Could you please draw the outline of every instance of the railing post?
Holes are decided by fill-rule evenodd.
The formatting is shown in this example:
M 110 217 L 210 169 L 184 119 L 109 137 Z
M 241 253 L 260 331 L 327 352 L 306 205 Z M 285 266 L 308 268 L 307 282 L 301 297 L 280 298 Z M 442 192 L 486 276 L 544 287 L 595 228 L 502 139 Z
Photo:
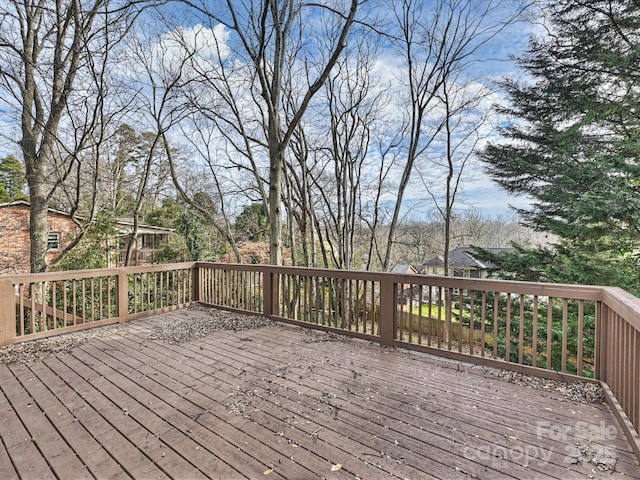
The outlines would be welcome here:
M 16 296 L 13 284 L 10 280 L 2 280 L 0 283 L 0 346 L 3 346 L 12 344 L 16 333 L 16 311 L 15 300 Z
M 279 277 L 277 273 L 270 270 L 268 266 L 263 272 L 263 287 L 264 291 L 263 300 L 263 315 L 268 318 L 279 315 Z
M 128 276 L 126 270 L 123 268 L 119 268 L 117 276 L 117 303 L 119 323 L 123 323 L 126 322 L 128 315 L 128 305 L 129 301 L 128 294 Z
M 594 358 L 594 375 L 596 379 L 606 382 L 607 380 L 607 348 L 608 340 L 607 336 L 608 332 L 608 324 L 609 310 L 607 306 L 604 302 L 600 301 L 597 303 L 596 318 L 595 347 Z
M 191 302 L 195 303 L 200 301 L 201 297 L 200 284 L 201 284 L 200 279 L 200 266 L 197 262 L 192 268 L 192 285 L 191 298 Z
M 394 280 L 386 276 L 380 280 L 380 323 L 379 327 L 380 337 L 380 344 L 387 346 L 393 346 L 395 340 L 396 332 L 396 284 Z

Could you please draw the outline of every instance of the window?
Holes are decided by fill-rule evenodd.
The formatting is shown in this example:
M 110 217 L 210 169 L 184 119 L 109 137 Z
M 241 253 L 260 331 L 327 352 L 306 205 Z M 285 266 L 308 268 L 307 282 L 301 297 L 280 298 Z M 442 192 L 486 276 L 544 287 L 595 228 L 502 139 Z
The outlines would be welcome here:
M 48 233 L 47 244 L 47 249 L 52 250 L 60 250 L 61 246 L 60 239 L 60 233 L 58 232 Z

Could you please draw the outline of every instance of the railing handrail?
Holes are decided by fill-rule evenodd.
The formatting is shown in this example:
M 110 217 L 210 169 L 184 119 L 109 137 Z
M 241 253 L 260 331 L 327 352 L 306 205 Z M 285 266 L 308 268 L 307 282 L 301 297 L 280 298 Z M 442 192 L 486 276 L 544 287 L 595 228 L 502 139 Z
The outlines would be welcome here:
M 18 274 L 8 274 L 0 275 L 0 281 L 9 281 L 16 284 L 21 283 L 31 283 L 73 279 L 81 279 L 85 278 L 113 276 L 123 273 L 135 273 L 161 271 L 176 269 L 182 269 L 193 268 L 197 262 L 181 262 L 183 263 L 159 264 L 140 266 L 120 267 L 84 270 L 56 271 L 38 273 Z
M 419 284 L 437 286 L 445 288 L 460 288 L 480 291 L 502 291 L 517 294 L 524 294 L 553 297 L 559 297 L 600 301 L 604 287 L 598 286 L 551 283 L 493 279 L 475 279 L 459 277 L 418 274 L 403 274 L 358 270 L 345 270 L 290 266 L 281 266 L 258 264 L 233 264 L 213 262 L 196 262 L 197 267 L 210 267 L 225 270 L 270 272 L 282 274 L 319 275 L 324 277 L 360 280 L 378 280 L 385 278 L 399 284 Z
M 640 310 L 640 299 L 616 287 L 549 283 L 491 279 L 475 279 L 458 277 L 418 274 L 403 274 L 355 270 L 344 270 L 291 266 L 279 266 L 259 264 L 236 264 L 198 261 L 164 264 L 84 270 L 62 271 L 22 274 L 9 274 L 0 276 L 0 280 L 8 280 L 14 283 L 24 283 L 70 279 L 78 279 L 102 276 L 116 275 L 121 272 L 132 273 L 156 272 L 166 270 L 209 267 L 225 270 L 268 272 L 283 274 L 320 275 L 325 277 L 360 280 L 378 280 L 385 278 L 399 284 L 420 284 L 448 288 L 460 288 L 480 291 L 502 291 L 511 293 L 602 301 L 605 293 L 610 301 L 622 296 L 628 301 L 636 302 Z
M 625 319 L 635 330 L 640 331 L 640 298 L 639 298 L 624 290 L 618 287 L 601 287 L 602 291 L 602 302 L 610 309 L 617 314 L 625 318 Z

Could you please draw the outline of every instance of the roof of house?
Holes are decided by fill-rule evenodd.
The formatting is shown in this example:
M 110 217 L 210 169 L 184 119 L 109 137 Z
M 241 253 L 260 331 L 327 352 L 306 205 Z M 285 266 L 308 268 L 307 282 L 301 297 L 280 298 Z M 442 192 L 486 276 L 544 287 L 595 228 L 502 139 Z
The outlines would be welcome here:
M 417 270 L 408 263 L 404 262 L 406 263 L 398 263 L 391 268 L 390 273 L 398 274 L 417 273 Z
M 10 202 L 0 203 L 0 208 L 11 207 L 13 206 L 20 207 L 30 208 L 30 203 L 25 200 L 15 200 Z M 58 210 L 52 208 L 48 208 L 48 212 L 59 215 L 71 217 L 68 213 Z
M 454 268 L 485 269 L 493 268 L 495 265 L 491 262 L 478 260 L 474 255 L 476 252 L 472 247 L 459 247 L 449 252 L 449 267 Z M 428 267 L 444 267 L 444 261 L 441 256 L 437 256 L 425 262 L 421 265 Z M 514 252 L 514 248 L 486 248 L 485 250 L 491 253 L 496 254 L 507 252 Z
M 162 227 L 143 224 L 138 224 L 138 234 L 167 234 L 175 230 Z M 130 234 L 133 230 L 133 222 L 128 219 L 118 219 L 115 225 L 118 230 L 125 234 Z M 11 202 L 0 203 L 0 208 L 16 206 L 19 207 L 30 208 L 30 203 L 25 200 L 16 200 Z M 48 207 L 48 212 L 53 214 L 70 217 L 69 213 L 54 209 Z M 78 218 L 82 220 L 81 216 L 76 218 Z
M 443 267 L 444 263 L 444 260 L 442 256 L 436 256 L 431 259 L 426 261 L 422 263 L 423 266 L 432 267 Z
M 138 234 L 167 234 L 175 230 L 162 227 L 154 226 L 142 224 L 138 224 Z M 125 234 L 129 234 L 133 232 L 133 223 L 125 222 L 118 220 L 116 223 L 116 228 Z

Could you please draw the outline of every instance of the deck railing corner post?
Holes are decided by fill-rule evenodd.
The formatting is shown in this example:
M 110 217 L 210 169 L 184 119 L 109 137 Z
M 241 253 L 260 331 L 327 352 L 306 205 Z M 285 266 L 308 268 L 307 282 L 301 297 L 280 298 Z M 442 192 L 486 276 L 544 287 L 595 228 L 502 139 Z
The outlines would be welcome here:
M 14 286 L 11 280 L 0 280 L 0 297 L 3 301 L 0 304 L 0 346 L 11 345 L 16 334 L 16 307 Z
M 200 287 L 201 289 L 200 274 L 200 268 L 201 268 L 200 264 L 196 262 L 192 268 L 192 285 L 191 298 L 191 302 L 194 303 L 200 302 L 201 296 Z
M 125 268 L 119 268 L 117 275 L 117 312 L 119 323 L 125 323 L 128 319 L 129 296 L 128 285 L 128 274 Z
M 385 346 L 394 346 L 396 337 L 396 284 L 392 277 L 384 277 L 380 282 L 380 323 L 379 327 L 380 339 L 380 343 Z

